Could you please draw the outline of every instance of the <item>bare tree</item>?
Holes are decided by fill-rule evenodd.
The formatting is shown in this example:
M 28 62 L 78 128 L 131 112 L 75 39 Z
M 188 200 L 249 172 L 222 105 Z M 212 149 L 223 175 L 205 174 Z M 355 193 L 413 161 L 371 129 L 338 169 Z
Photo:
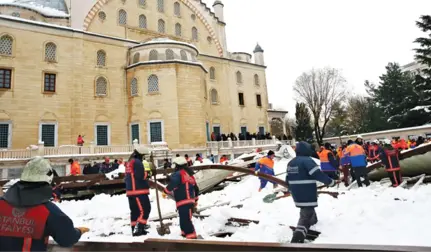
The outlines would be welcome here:
M 334 112 L 334 105 L 344 100 L 346 93 L 346 82 L 339 70 L 332 68 L 326 68 L 322 69 L 312 70 L 304 73 L 298 77 L 295 83 L 294 90 L 298 100 L 305 103 L 311 112 L 313 120 L 315 137 L 319 145 L 323 145 L 323 138 L 325 134 L 325 129 Z
M 294 138 L 295 136 L 295 130 L 294 130 L 296 126 L 296 119 L 294 118 L 290 118 L 290 117 L 285 120 L 285 125 L 287 136 L 290 136 Z

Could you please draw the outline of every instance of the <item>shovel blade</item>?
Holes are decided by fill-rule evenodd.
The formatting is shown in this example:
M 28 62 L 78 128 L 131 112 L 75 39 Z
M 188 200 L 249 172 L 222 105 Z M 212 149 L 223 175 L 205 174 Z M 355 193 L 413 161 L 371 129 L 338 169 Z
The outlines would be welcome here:
M 156 229 L 159 235 L 163 236 L 164 235 L 170 234 L 170 230 L 168 226 L 162 225 L 164 226 L 158 226 Z

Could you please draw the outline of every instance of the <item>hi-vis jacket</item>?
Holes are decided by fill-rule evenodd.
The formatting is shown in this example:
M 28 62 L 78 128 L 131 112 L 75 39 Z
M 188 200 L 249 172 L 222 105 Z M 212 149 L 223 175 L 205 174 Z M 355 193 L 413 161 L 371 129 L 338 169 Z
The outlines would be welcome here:
M 367 166 L 366 155 L 364 150 L 363 147 L 357 144 L 354 143 L 347 146 L 346 151 L 346 153 L 349 158 L 351 165 L 353 168 L 358 167 L 365 167 Z
M 321 170 L 325 172 L 328 172 L 337 171 L 338 163 L 335 159 L 333 154 L 332 151 L 325 149 L 319 153 L 319 157 L 321 162 Z
M 184 205 L 190 204 L 194 204 L 198 199 L 199 189 L 195 180 L 194 176 L 188 174 L 186 170 L 182 169 L 178 171 L 171 175 L 169 184 L 166 187 L 164 191 L 168 194 L 174 194 L 175 199 L 177 208 Z
M 146 160 L 142 161 L 138 159 L 134 158 L 127 164 L 126 171 L 125 181 L 126 187 L 126 196 L 135 196 L 149 194 L 149 185 L 148 180 L 150 175 L 151 169 L 149 164 Z
M 347 149 L 345 147 L 341 152 L 340 158 L 340 162 L 342 166 L 350 165 L 350 160 L 347 153 Z
M 259 159 L 255 166 L 255 171 L 259 171 L 262 173 L 264 173 L 270 175 L 274 175 L 274 171 L 273 169 L 274 165 L 274 161 L 270 158 L 266 156 L 260 159 Z

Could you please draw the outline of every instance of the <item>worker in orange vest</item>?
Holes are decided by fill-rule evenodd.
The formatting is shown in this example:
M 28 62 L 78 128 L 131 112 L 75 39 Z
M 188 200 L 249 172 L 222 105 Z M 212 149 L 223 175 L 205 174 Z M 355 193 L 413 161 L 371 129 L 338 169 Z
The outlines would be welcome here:
M 70 164 L 71 165 L 70 170 L 70 175 L 74 176 L 79 175 L 81 175 L 81 171 L 80 164 L 76 160 L 74 161 L 73 159 L 69 159 L 68 161 Z

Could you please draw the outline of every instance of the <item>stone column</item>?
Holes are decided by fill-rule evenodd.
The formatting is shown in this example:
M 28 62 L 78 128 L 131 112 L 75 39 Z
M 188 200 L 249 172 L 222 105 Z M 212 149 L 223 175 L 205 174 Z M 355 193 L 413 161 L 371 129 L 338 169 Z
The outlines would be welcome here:
M 42 156 L 43 158 L 44 154 L 44 143 L 43 141 L 39 141 L 38 144 L 37 154 L 38 156 Z

